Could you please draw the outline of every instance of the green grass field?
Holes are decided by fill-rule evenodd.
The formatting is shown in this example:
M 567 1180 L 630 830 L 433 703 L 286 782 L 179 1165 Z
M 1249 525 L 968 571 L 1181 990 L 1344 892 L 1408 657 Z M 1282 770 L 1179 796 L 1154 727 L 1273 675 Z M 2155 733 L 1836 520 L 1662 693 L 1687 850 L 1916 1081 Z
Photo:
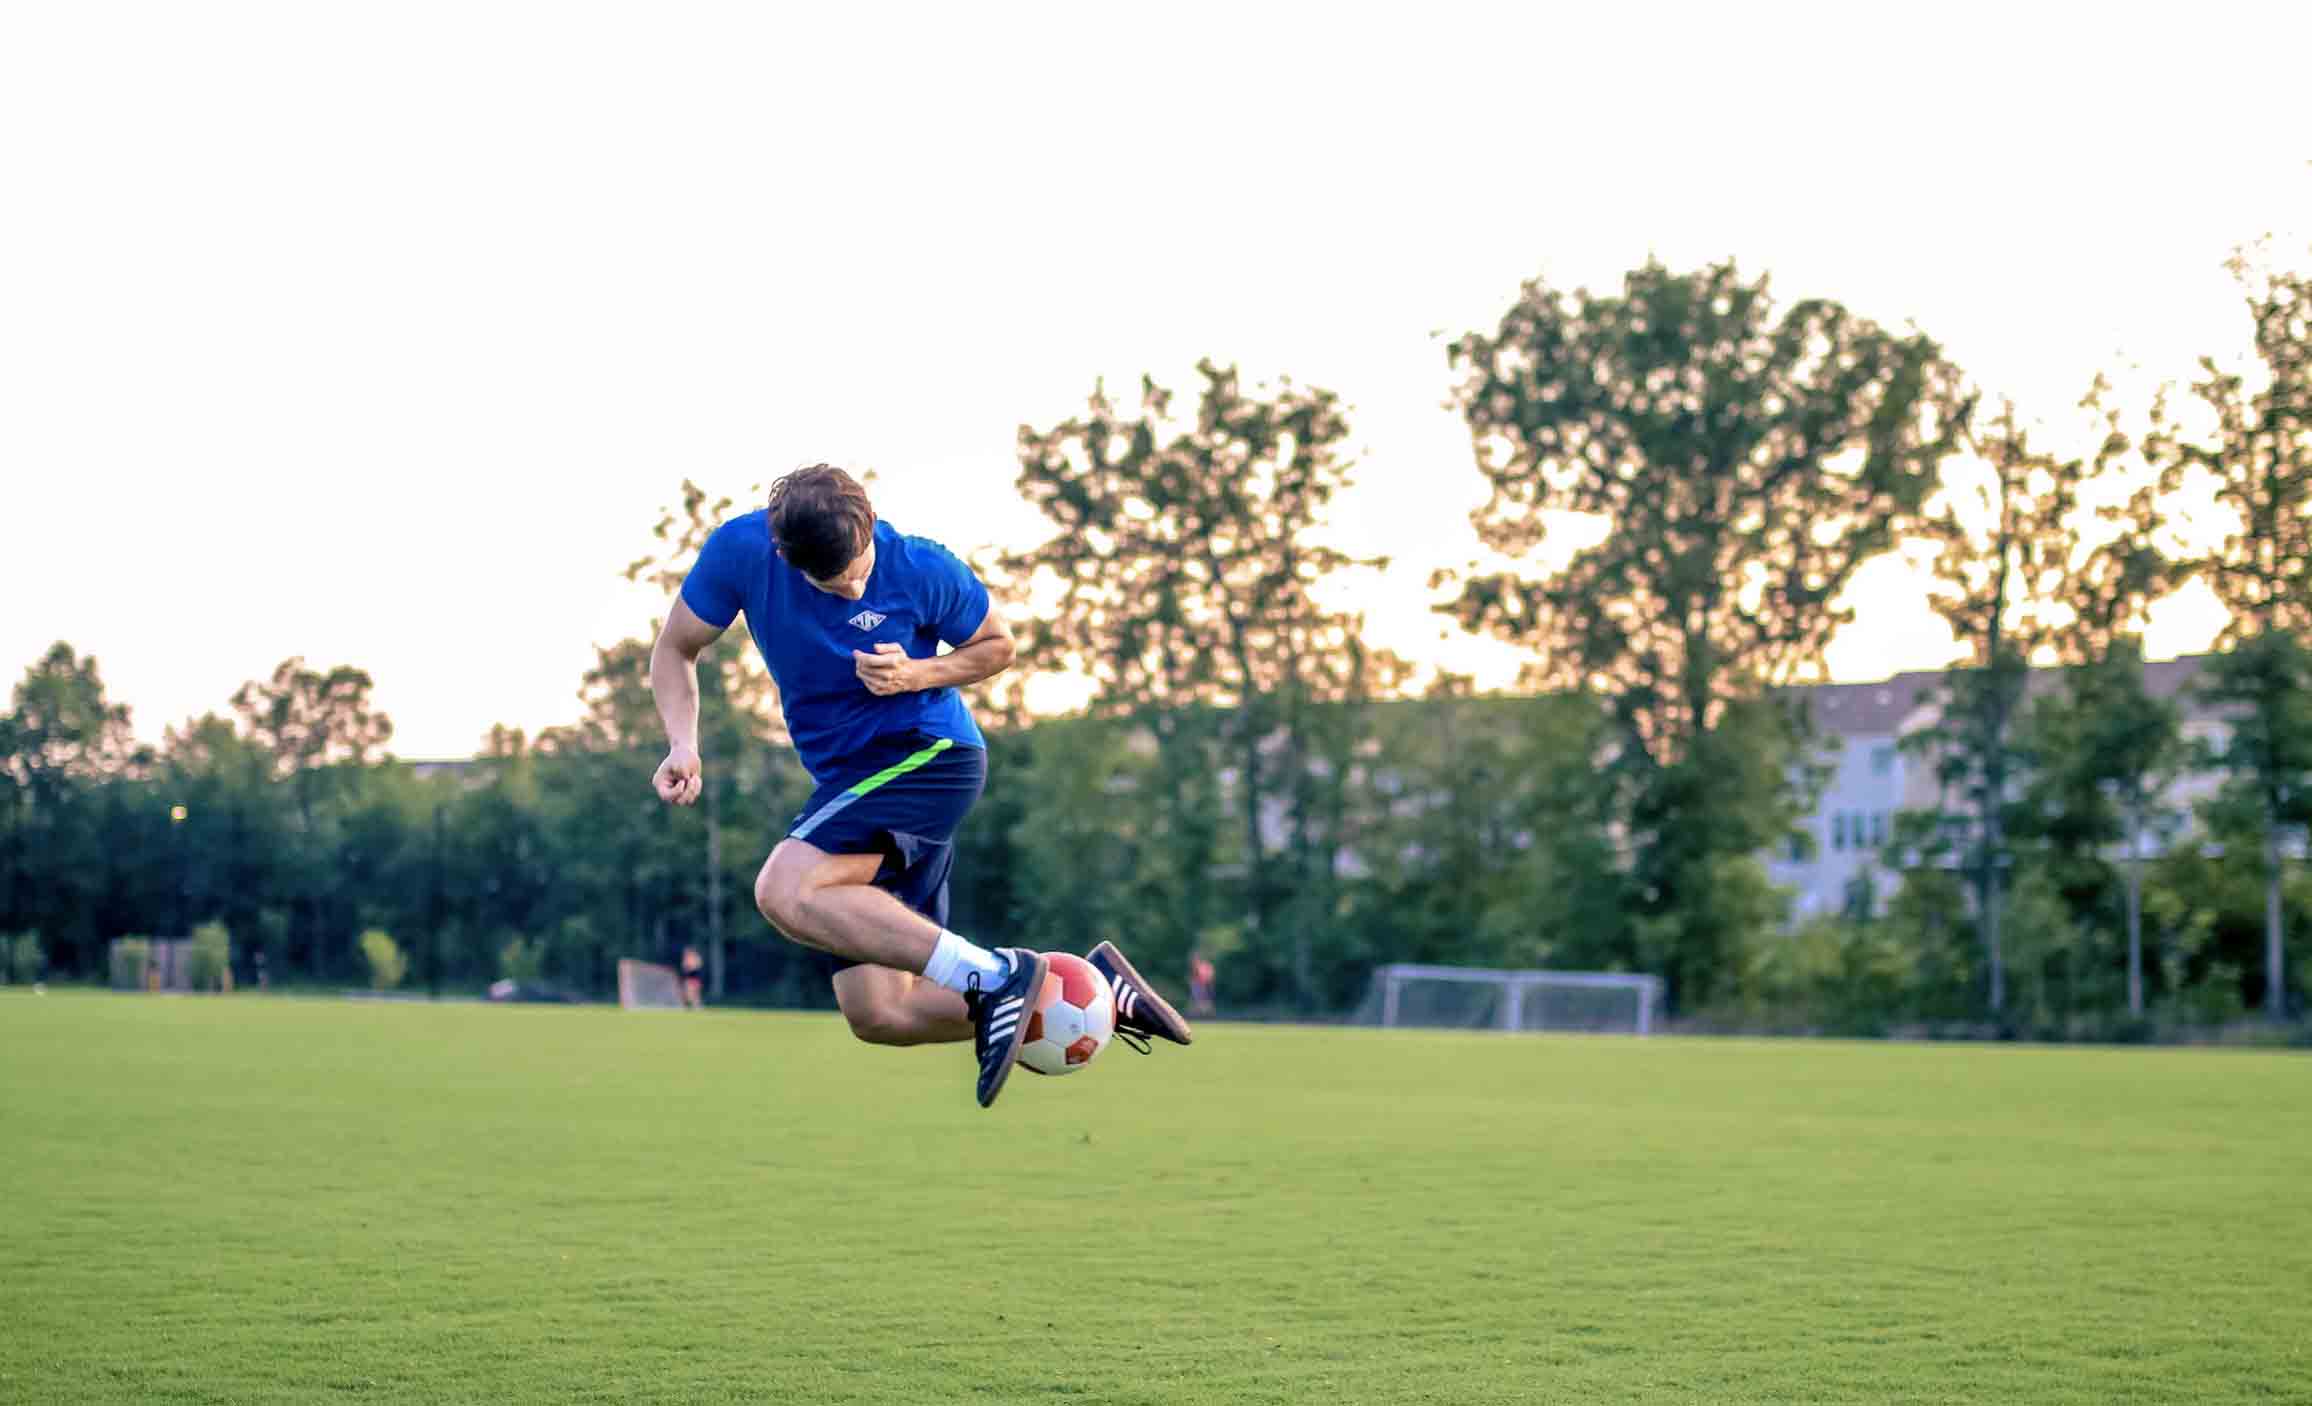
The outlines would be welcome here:
M 2312 1400 L 2312 1059 L 2291 1054 L 1556 1038 L 1216 1026 L 1193 1051 L 1124 1052 L 1065 1082 L 1020 1076 L 992 1113 L 973 1106 L 967 1053 L 858 1047 L 832 1017 L 0 993 L 0 1401 L 651 1401 L 1239 1403 L 1733 1401 L 2186 1402 Z

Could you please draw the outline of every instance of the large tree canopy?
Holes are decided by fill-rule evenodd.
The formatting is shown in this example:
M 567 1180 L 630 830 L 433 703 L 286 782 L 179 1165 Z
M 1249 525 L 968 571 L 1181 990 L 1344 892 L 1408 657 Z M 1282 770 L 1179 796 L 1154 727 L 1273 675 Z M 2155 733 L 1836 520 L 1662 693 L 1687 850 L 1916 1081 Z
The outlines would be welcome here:
M 2283 833 L 2312 825 L 2312 657 L 2306 642 L 2312 638 L 2312 276 L 2256 268 L 2243 258 L 2234 268 L 2243 284 L 2260 374 L 2254 381 L 2207 358 L 2193 392 L 2215 421 L 2211 438 L 2175 437 L 2163 446 L 2174 461 L 2206 471 L 2235 524 L 2225 541 L 2197 565 L 2230 614 L 2224 640 L 2233 646 L 2212 668 L 2207 697 L 2234 718 L 2219 761 L 2232 774 L 2224 804 L 2233 814 L 2256 817 L 2262 830 L 2266 892 L 2265 1001 L 2274 1019 L 2286 1015 Z
M 374 682 L 366 671 L 350 666 L 335 666 L 325 673 L 308 667 L 302 658 L 294 657 L 279 663 L 269 681 L 249 681 L 233 696 L 232 705 L 250 739 L 274 758 L 278 774 L 291 777 L 322 766 L 343 762 L 364 764 L 389 741 L 394 727 L 388 717 L 374 709 L 371 698 Z
M 1360 616 L 1321 603 L 1313 587 L 1328 576 L 1363 564 L 1320 540 L 1326 506 L 1348 481 L 1347 416 L 1333 393 L 1288 383 L 1248 391 L 1233 368 L 1199 363 L 1204 384 L 1192 416 L 1174 413 L 1172 393 L 1144 379 L 1136 415 L 1096 389 L 1085 413 L 1047 429 L 1021 428 L 1019 489 L 1058 529 L 1037 549 L 1005 558 L 1004 571 L 1052 604 L 1021 629 L 1021 656 L 1035 668 L 1090 680 L 1095 713 L 1143 721 L 1165 756 L 1155 776 L 1162 833 L 1175 841 L 1174 870 L 1194 876 L 1223 865 L 1242 875 L 1244 934 L 1257 956 L 1284 972 L 1304 1007 L 1312 998 L 1312 940 L 1334 908 L 1335 856 L 1347 838 L 1344 793 L 1355 735 L 1344 710 L 1395 686 L 1403 669 L 1390 655 L 1364 647 Z M 1223 768 L 1236 812 L 1237 853 L 1215 852 L 1220 835 L 1202 812 L 1214 796 L 1196 774 Z M 1211 919 L 1200 883 L 1193 883 L 1174 929 L 1192 941 Z
M 1095 683 L 1094 709 L 1110 713 L 1189 704 L 1238 705 L 1287 690 L 1333 699 L 1360 691 L 1366 664 L 1357 616 L 1319 605 L 1310 588 L 1332 573 L 1363 564 L 1316 539 L 1326 505 L 1348 481 L 1347 416 L 1332 392 L 1284 383 L 1268 396 L 1245 390 L 1235 369 L 1199 363 L 1204 386 L 1193 417 L 1174 415 L 1172 392 L 1144 379 L 1135 416 L 1098 388 L 1084 414 L 1043 431 L 1021 427 L 1019 491 L 1054 523 L 1056 534 L 1036 549 L 1005 558 L 1006 571 L 1031 581 L 1043 572 L 1059 589 L 1055 608 L 1025 626 L 1022 654 L 1039 670 L 1065 670 Z
M 1928 597 L 1968 656 L 1941 687 L 1941 717 L 1906 741 L 1932 760 L 1943 790 L 1941 822 L 1946 832 L 1966 835 L 1965 860 L 1985 944 L 1988 1007 L 1995 1013 L 2005 1008 L 2006 962 L 2001 936 L 2011 783 L 2025 770 L 2015 734 L 2033 655 L 2058 637 L 2077 551 L 2083 462 L 2034 451 L 2011 403 L 2003 403 L 1998 417 L 1969 439 L 1979 473 L 1946 485 L 1945 503 L 1926 525 L 1940 544 Z
M 1627 844 L 1628 904 L 1647 964 L 1664 970 L 1680 1003 L 1704 1000 L 1733 952 L 1771 927 L 1776 903 L 1754 855 L 1783 839 L 1799 813 L 1805 767 L 1793 721 L 1756 699 L 1819 668 L 1825 644 L 1850 613 L 1832 604 L 1858 568 L 1915 523 L 1972 411 L 1958 372 L 1923 334 L 1894 335 L 1826 300 L 1807 299 L 1778 314 L 1765 280 L 1744 281 L 1730 262 L 1683 275 L 1651 262 L 1606 296 L 1530 282 L 1493 333 L 1469 333 L 1450 346 L 1458 396 L 1491 497 L 1474 519 L 1487 545 L 1517 557 L 1538 546 L 1560 514 L 1603 520 L 1604 536 L 1551 575 L 1515 569 L 1468 580 L 1450 610 L 1465 624 L 1530 647 L 1534 682 L 1596 695 L 1611 718 L 1607 773 L 1620 787 L 1614 816 Z
M 2222 544 L 2199 564 L 2203 576 L 2230 613 L 2226 643 L 2280 630 L 2312 637 L 2312 276 L 2257 269 L 2243 260 L 2236 265 L 2253 329 L 2253 344 L 2260 373 L 2255 379 L 2206 357 L 2192 393 L 2215 422 L 2212 437 L 2174 435 L 2159 447 L 2175 461 L 2205 471 L 2220 503 L 2231 512 L 2234 526 Z
M 1546 579 L 1514 571 L 1468 581 L 1454 611 L 1464 623 L 1533 647 L 1541 683 L 1593 690 L 1608 700 L 1631 741 L 1661 763 L 1674 760 L 1729 702 L 1792 680 L 1819 663 L 1825 644 L 1851 613 L 1831 605 L 1860 565 L 1889 547 L 1929 498 L 1942 460 L 1957 446 L 1971 408 L 1958 371 L 1923 334 L 1894 335 L 1828 300 L 1806 299 L 1779 313 L 1764 278 L 1746 282 L 1730 262 L 1683 275 L 1652 262 L 1628 275 L 1619 294 L 1569 293 L 1532 281 L 1493 332 L 1464 335 L 1449 350 L 1461 378 L 1456 394 L 1492 494 L 1476 521 L 1487 545 L 1517 555 L 1540 545 L 1555 514 L 1602 517 L 1606 536 Z
M 36 799 L 60 784 L 101 780 L 134 768 L 139 761 L 130 726 L 128 707 L 108 701 L 95 657 L 79 655 L 69 644 L 59 641 L 29 670 L 13 691 L 14 708 L 0 736 L 7 746 L 0 753 L 0 769 L 31 789 Z

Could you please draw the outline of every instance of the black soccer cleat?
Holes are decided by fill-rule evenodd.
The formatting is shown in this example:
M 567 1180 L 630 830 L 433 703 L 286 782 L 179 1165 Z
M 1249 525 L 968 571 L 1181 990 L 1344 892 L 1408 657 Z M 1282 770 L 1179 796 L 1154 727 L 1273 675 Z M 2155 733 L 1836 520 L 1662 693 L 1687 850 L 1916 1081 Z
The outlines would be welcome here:
M 981 1108 L 990 1107 L 1003 1088 L 1023 1046 L 1033 999 L 1041 992 L 1050 965 L 1044 955 L 1017 948 L 996 949 L 1013 964 L 1010 976 L 1000 987 L 982 992 L 977 974 L 970 977 L 965 1000 L 974 1025 L 974 1044 L 978 1065 L 977 1097 Z
M 1192 1030 L 1183 1017 L 1137 972 L 1113 943 L 1104 940 L 1091 951 L 1087 960 L 1107 978 L 1114 992 L 1117 1031 L 1139 1037 L 1143 1054 L 1147 1040 L 1159 1038 L 1184 1046 L 1192 1044 Z

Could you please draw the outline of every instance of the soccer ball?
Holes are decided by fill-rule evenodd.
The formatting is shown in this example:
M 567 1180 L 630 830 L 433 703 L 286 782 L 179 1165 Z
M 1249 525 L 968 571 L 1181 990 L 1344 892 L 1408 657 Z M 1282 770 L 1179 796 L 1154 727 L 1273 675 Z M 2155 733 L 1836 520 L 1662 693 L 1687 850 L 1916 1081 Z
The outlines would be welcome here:
M 1029 1014 L 1019 1065 L 1042 1075 L 1070 1074 L 1088 1065 L 1109 1040 L 1115 1028 L 1114 994 L 1107 979 L 1086 960 L 1068 953 L 1050 953 L 1047 976 Z

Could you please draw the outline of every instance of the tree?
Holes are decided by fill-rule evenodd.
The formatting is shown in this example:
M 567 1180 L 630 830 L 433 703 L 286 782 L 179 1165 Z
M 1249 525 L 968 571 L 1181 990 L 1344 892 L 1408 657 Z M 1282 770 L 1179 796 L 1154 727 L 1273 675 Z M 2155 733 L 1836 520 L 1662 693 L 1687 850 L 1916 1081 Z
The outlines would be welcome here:
M 132 772 L 143 760 L 132 738 L 128 706 L 109 703 L 95 656 L 80 656 L 68 643 L 59 641 L 30 669 L 15 691 L 8 739 L 11 745 L 6 768 L 11 777 L 36 792 L 72 781 L 99 781 Z
M 2203 696 L 2227 715 L 2227 736 L 2203 758 L 2228 774 L 2222 789 L 2202 811 L 2213 831 L 2255 840 L 2261 852 L 2264 889 L 2264 941 L 2263 986 L 2266 1013 L 2276 1021 L 2286 1017 L 2284 850 L 2287 836 L 2312 824 L 2312 651 L 2292 629 L 2272 628 L 2244 637 L 2210 663 Z
M 249 739 L 272 758 L 277 776 L 291 783 L 304 827 L 310 830 L 322 768 L 343 762 L 358 768 L 380 753 L 393 734 L 392 721 L 371 704 L 372 678 L 366 671 L 340 664 L 324 673 L 307 667 L 302 657 L 292 657 L 279 664 L 269 680 L 244 683 L 231 701 Z
M 2039 700 L 2029 711 L 2017 743 L 2031 775 L 2020 806 L 2022 836 L 2044 846 L 2059 885 L 2089 894 L 2108 891 L 2103 853 L 2117 846 L 2125 857 L 2123 893 L 2127 1003 L 2131 1016 L 2144 1014 L 2143 893 L 2146 837 L 2161 797 L 2180 774 L 2189 757 L 2182 740 L 2180 711 L 2171 700 L 2155 697 L 2145 688 L 2140 639 L 2123 638 L 2067 670 L 2064 691 Z
M 588 925 L 588 942 L 612 939 L 654 955 L 672 943 L 678 930 L 707 948 L 710 983 L 728 961 L 721 919 L 729 894 L 749 890 L 745 871 L 769 848 L 771 826 L 799 805 L 809 789 L 787 752 L 776 748 L 757 701 L 769 694 L 750 683 L 731 641 L 699 660 L 701 743 L 713 767 L 704 805 L 693 809 L 668 809 L 649 792 L 648 779 L 665 739 L 649 684 L 650 640 L 631 638 L 600 650 L 579 691 L 586 710 L 578 724 L 542 733 L 536 748 L 552 765 L 540 767 L 538 782 L 553 844 L 570 857 L 570 876 L 607 911 L 621 916 Z M 725 815 L 745 817 L 735 827 Z
M 1465 680 L 1447 679 L 1420 700 L 1393 703 L 1379 711 L 1375 765 L 1362 786 L 1375 815 L 1356 854 L 1371 876 L 1376 908 L 1363 925 L 1396 935 L 1391 959 L 1493 966 L 1631 970 L 1641 963 L 1614 848 L 1610 789 L 1599 784 L 1594 762 L 1605 746 L 1605 718 L 1593 700 L 1576 694 L 1535 699 L 1475 697 Z
M 168 839 L 184 869 L 171 875 L 190 917 L 219 919 L 242 938 L 242 951 L 262 951 L 269 963 L 286 963 L 290 955 L 284 943 L 275 941 L 279 913 L 267 922 L 267 900 L 303 881 L 296 868 L 300 855 L 293 819 L 275 775 L 275 758 L 235 729 L 230 719 L 211 713 L 165 729 L 155 773 L 157 792 L 149 809 L 184 807 L 185 820 L 170 822 Z
M 2272 272 L 2241 257 L 2234 264 L 2253 326 L 2253 347 L 2262 372 L 2257 384 L 2205 357 L 2193 393 L 2215 422 L 2212 439 L 2171 436 L 2160 443 L 2172 463 L 2203 471 L 2234 518 L 2234 529 L 2198 566 L 2231 617 L 2220 642 L 2230 648 L 2212 667 L 2206 696 L 2232 718 L 2230 737 L 2215 759 L 2229 774 L 2227 804 L 2252 810 L 2260 819 L 2266 899 L 2264 994 L 2268 1015 L 2283 1019 L 2287 1007 L 2283 922 L 2283 835 L 2312 821 L 2312 665 L 2304 642 L 2312 636 L 2312 276 Z
M 1070 946 L 1086 948 L 1106 938 L 1146 951 L 1151 971 L 1174 972 L 1203 934 L 1180 926 L 1184 909 L 1178 898 L 1198 885 L 1199 876 L 1175 871 L 1172 863 L 1187 846 L 1173 844 L 1161 829 L 1169 815 L 1153 740 L 1128 719 L 1071 718 L 1046 721 L 1012 742 L 1004 787 L 982 804 L 1001 808 L 1008 839 L 1009 911 L 991 915 L 1007 929 L 1027 934 L 1067 934 Z M 970 868 L 975 883 L 984 883 L 991 867 L 975 863 Z
M 2144 898 L 2146 929 L 2159 934 L 2156 957 L 2163 1002 L 2181 1021 L 2202 1025 L 2223 1025 L 2244 1015 L 2261 986 L 2254 981 L 2263 963 L 2268 915 L 2262 813 L 2253 796 L 2226 787 L 2199 806 L 2200 842 L 2171 846 L 2148 865 Z M 2312 918 L 2312 876 L 2298 871 L 2283 887 L 2283 921 L 2296 926 Z
M 2151 607 L 2188 579 L 2192 565 L 2160 541 L 2166 526 L 2164 501 L 2175 480 L 2142 454 L 2144 440 L 2125 432 L 2106 380 L 2099 376 L 2082 405 L 2101 416 L 2105 432 L 2082 495 L 2108 488 L 2124 489 L 2126 497 L 2096 510 L 2109 534 L 2054 584 L 2054 602 L 2070 617 L 2049 643 L 2066 670 L 2066 690 L 2035 705 L 2023 748 L 2036 776 L 2023 811 L 2068 868 L 2100 867 L 2094 856 L 2116 843 L 2123 847 L 2127 999 L 2131 1016 L 2144 1015 L 2143 898 L 2146 834 L 2159 802 L 2190 760 L 2182 739 L 2180 710 L 2172 700 L 2153 697 L 2146 687 L 2142 636 Z M 2164 394 L 2150 409 L 2151 436 L 2161 434 L 2167 422 Z
M 0 716 L 0 828 L 0 924 L 21 919 L 24 893 L 27 887 L 29 808 L 25 784 L 18 778 L 21 744 L 18 721 L 13 712 Z
M 1449 610 L 1466 625 L 1531 647 L 1535 683 L 1597 696 L 1614 728 L 1609 765 L 1629 839 L 1634 916 L 1675 949 L 1667 957 L 1678 1000 L 1702 1000 L 1721 955 L 1761 918 L 1754 885 L 1725 887 L 1726 875 L 1786 835 L 1798 812 L 1799 725 L 1744 718 L 1745 743 L 1776 748 L 1771 766 L 1741 771 L 1769 788 L 1769 805 L 1739 804 L 1705 769 L 1727 754 L 1712 739 L 1731 708 L 1820 670 L 1824 645 L 1853 612 L 1833 605 L 1856 571 L 1917 518 L 1972 409 L 1956 370 L 1925 335 L 1896 336 L 1826 300 L 1805 299 L 1778 316 L 1766 280 L 1744 281 L 1730 262 L 1682 275 L 1649 261 L 1614 294 L 1568 293 L 1531 281 L 1493 333 L 1471 333 L 1451 344 L 1459 404 L 1492 496 L 1475 520 L 1487 546 L 1520 557 L 1541 544 L 1554 517 L 1582 513 L 1603 521 L 1605 536 L 1545 579 L 1515 569 L 1467 580 Z
M 286 786 L 295 822 L 287 854 L 290 876 L 283 888 L 293 910 L 302 916 L 303 935 L 319 967 L 352 965 L 350 911 L 364 899 L 340 865 L 330 862 L 335 836 L 325 832 L 324 804 L 345 799 L 370 761 L 382 752 L 392 733 L 392 721 L 370 701 L 374 682 L 367 672 L 346 664 L 319 671 L 294 656 L 281 662 L 267 680 L 246 682 L 230 701 L 248 741 L 270 760 L 274 777 Z
M 29 669 L 14 691 L 12 708 L 0 730 L 0 856 L 5 866 L 0 902 L 0 927 L 38 930 L 53 944 L 59 966 L 86 972 L 97 956 L 99 902 L 107 891 L 108 870 L 125 859 L 116 846 L 107 844 L 97 803 L 103 786 L 141 774 L 151 759 L 132 739 L 128 707 L 108 701 L 97 660 L 60 641 Z
M 1034 669 L 1089 680 L 1095 714 L 1137 720 L 1155 738 L 1167 808 L 1161 830 L 1179 843 L 1214 846 L 1214 853 L 1177 856 L 1180 871 L 1210 874 L 1226 865 L 1240 879 L 1247 962 L 1261 966 L 1260 980 L 1282 979 L 1303 1008 L 1314 1002 L 1312 935 L 1339 900 L 1334 862 L 1341 809 L 1334 783 L 1347 773 L 1357 707 L 1394 687 L 1402 672 L 1394 658 L 1363 646 L 1360 616 L 1320 604 L 1312 587 L 1334 573 L 1368 565 L 1319 540 L 1325 507 L 1349 481 L 1346 413 L 1333 393 L 1291 384 L 1246 390 L 1237 372 L 1206 360 L 1197 366 L 1203 385 L 1193 416 L 1175 414 L 1172 393 L 1143 378 L 1136 415 L 1097 386 L 1085 413 L 1044 430 L 1021 427 L 1019 489 L 1058 529 L 1042 546 L 1003 558 L 1002 572 L 1054 596 L 1051 612 L 1021 629 L 1021 656 Z M 1221 834 L 1188 812 L 1205 797 L 1196 777 L 1222 767 L 1235 809 L 1236 852 L 1224 860 Z
M 1943 507 L 1927 523 L 1939 547 L 1930 599 L 1969 656 L 1945 678 L 1940 720 L 1910 739 L 1910 745 L 1933 758 L 1947 823 L 1965 827 L 1970 837 L 1962 862 L 1971 879 L 1985 949 L 1988 1008 L 1996 1015 L 2005 1007 L 2006 968 L 2001 927 L 2005 875 L 2013 860 L 2005 831 L 2022 760 L 2014 730 L 2035 655 L 2051 644 L 2061 623 L 2060 597 L 2077 548 L 2077 518 L 2084 463 L 2034 452 L 2010 402 L 1986 429 L 1968 436 L 1984 474 L 1971 482 L 1951 482 Z
M 700 743 L 704 754 L 720 758 L 720 766 L 742 768 L 729 773 L 743 788 L 754 767 L 757 745 L 785 739 L 775 687 L 763 662 L 744 647 L 719 651 L 711 660 L 700 660 Z M 728 496 L 711 499 L 703 488 L 686 478 L 680 488 L 681 507 L 664 511 L 652 531 L 658 547 L 626 568 L 628 581 L 650 581 L 671 601 L 708 537 L 728 516 L 734 504 Z M 724 859 L 723 790 L 710 775 L 703 797 L 703 859 L 700 894 L 705 915 L 709 998 L 724 996 L 726 967 L 724 901 L 729 887 Z M 644 659 L 642 701 L 648 702 L 646 649 Z
M 729 515 L 735 504 L 727 495 L 710 499 L 705 490 L 686 478 L 681 485 L 679 508 L 665 509 L 652 531 L 657 547 L 625 568 L 626 580 L 653 585 L 671 603 L 707 538 Z M 705 696 L 702 691 L 702 740 L 712 742 L 736 741 L 743 735 L 757 735 L 783 744 L 786 740 L 775 685 L 759 655 L 750 650 L 738 649 L 717 653 L 718 716 L 710 719 Z M 648 703 L 646 667 L 641 701 Z M 726 735 L 709 733 L 710 721 Z

